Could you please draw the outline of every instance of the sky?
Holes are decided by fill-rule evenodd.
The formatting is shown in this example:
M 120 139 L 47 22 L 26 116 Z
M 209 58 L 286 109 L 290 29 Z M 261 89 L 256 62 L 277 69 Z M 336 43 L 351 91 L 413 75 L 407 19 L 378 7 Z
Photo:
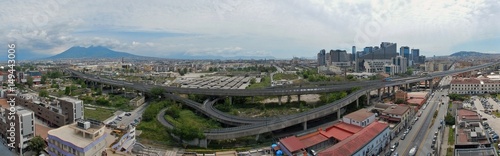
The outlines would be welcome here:
M 73 0 L 1 0 L 0 6 L 4 6 L 0 11 L 0 43 L 16 43 L 16 47 L 40 53 L 54 55 L 74 46 L 105 46 L 115 50 L 144 56 L 167 57 L 179 53 L 196 56 L 210 55 L 227 56 L 273 56 L 277 58 L 305 57 L 312 58 L 322 49 L 344 49 L 350 52 L 353 45 L 359 50 L 367 46 L 376 46 L 383 42 L 394 42 L 401 46 L 420 49 L 420 54 L 428 56 L 440 56 L 463 50 L 493 53 L 500 53 L 500 0 L 402 0 L 398 1 L 388 0 L 272 0 L 150 0 L 146 1 L 128 0 L 87 0 L 83 1 Z

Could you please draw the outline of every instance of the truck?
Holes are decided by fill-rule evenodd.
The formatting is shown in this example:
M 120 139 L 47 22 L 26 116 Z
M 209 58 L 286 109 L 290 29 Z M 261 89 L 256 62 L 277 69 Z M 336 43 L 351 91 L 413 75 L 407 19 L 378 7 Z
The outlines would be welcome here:
M 392 81 L 392 78 L 385 78 L 384 77 L 383 82 L 388 82 Z

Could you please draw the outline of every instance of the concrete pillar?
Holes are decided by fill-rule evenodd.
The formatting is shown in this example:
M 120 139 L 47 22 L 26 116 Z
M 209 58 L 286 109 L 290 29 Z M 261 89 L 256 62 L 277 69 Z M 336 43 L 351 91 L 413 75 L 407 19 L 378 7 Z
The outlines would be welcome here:
M 287 103 L 290 103 L 291 101 L 291 95 L 287 95 Z
M 433 88 L 433 82 L 434 81 L 430 80 L 429 85 L 431 86 L 429 87 L 431 92 L 432 92 Z
M 396 92 L 395 88 L 396 90 L 396 86 L 393 86 L 392 88 L 392 92 L 390 93 L 395 93 Z
M 378 100 L 381 101 L 381 99 L 382 95 L 380 91 L 381 91 L 380 87 L 378 90 Z
M 280 106 L 282 102 L 281 101 L 281 97 L 283 96 L 278 96 L 278 102 Z
M 307 130 L 307 120 L 306 122 L 303 122 L 302 126 L 303 124 L 303 130 Z
M 252 103 L 256 103 L 254 101 L 254 96 L 252 96 Z
M 258 141 L 260 136 L 260 134 L 257 134 L 255 140 Z
M 428 88 L 428 82 L 429 81 L 425 80 L 425 84 L 424 88 Z
M 338 109 L 337 112 L 337 119 L 340 119 L 341 115 L 341 109 Z
M 357 98 L 356 101 L 356 107 L 359 108 L 359 98 Z
M 367 99 L 367 105 L 370 105 L 370 95 L 369 91 L 366 95 Z
M 232 96 L 229 96 L 229 102 L 231 106 L 232 104 Z
M 390 87 L 388 85 L 387 89 L 387 93 L 391 94 L 390 93 Z
M 297 95 L 298 101 L 300 104 L 300 95 L 301 94 Z

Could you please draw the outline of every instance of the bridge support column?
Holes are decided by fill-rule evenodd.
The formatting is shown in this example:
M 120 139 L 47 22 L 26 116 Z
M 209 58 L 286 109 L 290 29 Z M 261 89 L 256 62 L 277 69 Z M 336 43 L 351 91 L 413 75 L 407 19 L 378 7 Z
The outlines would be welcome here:
M 299 105 L 300 103 L 300 94 L 297 95 L 298 101 Z
M 232 96 L 229 96 L 229 102 L 231 106 L 232 104 Z
M 258 141 L 260 136 L 260 134 L 257 134 L 255 140 Z
M 291 101 L 291 95 L 288 95 L 287 98 L 287 103 L 290 103 Z
M 378 100 L 381 101 L 382 94 L 381 93 L 381 89 L 379 87 L 378 92 Z
M 359 98 L 357 98 L 356 101 L 356 108 L 359 108 Z
M 254 96 L 252 96 L 251 100 L 252 98 L 252 103 L 256 103 L 254 101 Z
M 338 109 L 337 112 L 337 119 L 340 119 L 341 117 L 341 109 Z
M 367 103 L 365 104 L 370 105 L 370 92 L 367 92 L 366 96 L 367 100 Z
M 303 122 L 302 126 L 303 124 L 303 130 L 307 130 L 307 120 L 306 122 Z
M 425 80 L 425 84 L 424 88 L 428 88 L 428 80 Z
M 282 96 L 278 96 L 278 102 L 280 106 L 282 102 L 281 101 Z
M 393 86 L 392 88 L 392 92 L 390 93 L 395 93 L 396 92 L 395 88 L 396 90 L 396 86 Z
M 408 92 L 411 88 L 409 83 L 404 86 L 406 86 L 405 88 Z
M 390 91 L 390 87 L 387 87 L 387 93 L 390 94 L 391 92 Z
M 433 89 L 433 82 L 432 78 L 429 82 L 430 88 L 429 86 L 431 93 Z

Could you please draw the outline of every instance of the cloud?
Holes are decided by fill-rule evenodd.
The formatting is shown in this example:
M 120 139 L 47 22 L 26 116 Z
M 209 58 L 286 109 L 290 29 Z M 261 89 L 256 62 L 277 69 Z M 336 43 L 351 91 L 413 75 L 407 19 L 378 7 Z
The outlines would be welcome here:
M 413 0 L 394 1 L 386 0 L 333 1 L 329 0 L 282 0 L 274 1 L 258 0 L 254 1 L 234 0 L 187 1 L 175 0 L 154 0 L 140 3 L 130 0 L 117 0 L 103 1 L 49 0 L 45 1 L 33 0 L 20 1 L 8 0 L 0 2 L 1 6 L 10 6 L 0 10 L 0 19 L 4 24 L 0 25 L 0 42 L 15 42 L 23 47 L 52 54 L 69 47 L 77 45 L 100 45 L 137 54 L 151 56 L 165 56 L 171 53 L 175 53 L 231 55 L 236 53 L 247 54 L 259 53 L 272 55 L 279 58 L 295 56 L 312 57 L 321 49 L 349 49 L 354 45 L 360 47 L 376 45 L 383 41 L 397 42 L 399 46 L 405 45 L 421 49 L 421 54 L 428 55 L 434 54 L 441 55 L 448 54 L 460 47 L 461 44 L 498 37 L 500 32 L 500 2 L 496 0 L 442 0 L 438 1 L 426 0 L 421 1 Z M 487 51 L 499 49 L 499 45 L 491 45 L 486 49 L 476 48 Z

